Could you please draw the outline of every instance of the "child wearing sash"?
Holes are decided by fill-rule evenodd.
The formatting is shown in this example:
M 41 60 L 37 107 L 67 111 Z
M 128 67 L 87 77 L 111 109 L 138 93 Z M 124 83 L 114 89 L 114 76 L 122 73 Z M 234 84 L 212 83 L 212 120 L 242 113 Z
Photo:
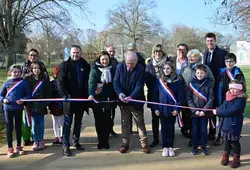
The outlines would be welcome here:
M 207 73 L 207 69 L 205 65 L 201 64 L 195 67 L 195 75 L 191 81 L 188 86 L 187 94 L 188 106 L 191 107 L 192 115 L 192 130 L 191 128 L 192 136 L 192 146 L 193 146 L 191 154 L 193 155 L 197 155 L 198 153 L 198 145 L 199 147 L 198 140 L 200 136 L 200 144 L 203 156 L 204 155 L 208 155 L 208 152 L 206 147 L 207 141 L 207 131 L 208 117 L 211 117 L 212 113 L 211 111 L 207 111 L 204 109 L 211 109 L 213 106 L 214 95 L 213 92 L 213 82 L 208 80 Z
M 29 110 L 31 114 L 31 120 L 32 124 L 31 129 L 33 137 L 34 142 L 32 148 L 35 151 L 39 150 L 43 150 L 45 148 L 44 139 L 44 116 L 47 112 L 47 110 L 46 106 L 48 106 L 48 102 L 35 101 L 29 103 Z M 41 67 L 39 63 L 36 62 L 31 64 L 31 75 L 24 78 L 28 81 L 28 82 L 32 91 L 32 98 L 35 99 L 49 98 L 51 94 L 51 88 L 50 83 L 46 77 L 44 72 L 41 72 Z
M 223 157 L 221 161 L 221 165 L 225 166 L 229 164 L 229 156 L 230 150 L 233 150 L 233 160 L 230 164 L 231 168 L 236 168 L 241 165 L 240 164 L 240 160 L 241 146 L 239 141 L 241 137 L 241 131 L 242 129 L 244 116 L 243 115 L 246 105 L 246 100 L 248 97 L 245 91 L 246 91 L 245 85 L 244 83 L 237 80 L 232 80 L 229 84 L 229 89 L 227 93 L 226 94 L 226 98 L 222 104 L 221 106 L 216 109 L 213 110 L 213 114 L 221 117 L 225 119 L 222 125 L 222 135 L 224 139 L 224 150 Z
M 164 64 L 161 70 L 160 77 L 156 83 L 155 88 L 155 92 L 153 95 L 153 99 L 156 103 L 157 102 L 175 105 L 182 105 L 183 99 L 183 90 L 182 81 L 178 78 L 177 78 L 174 67 L 169 63 L 165 63 L 167 64 Z M 157 116 L 160 116 L 162 140 L 162 148 L 163 146 L 162 156 L 166 157 L 168 156 L 172 157 L 175 156 L 175 152 L 173 149 L 174 140 L 175 132 L 175 123 L 176 117 L 179 113 L 180 112 L 180 108 L 179 107 L 167 106 L 153 105 L 152 108 L 154 112 Z M 180 118 L 180 116 L 178 116 L 178 121 L 182 122 Z
M 6 134 L 7 138 L 8 150 L 7 155 L 9 158 L 14 157 L 14 151 L 12 142 L 13 142 L 12 134 L 13 128 L 13 119 L 15 119 L 15 123 L 16 137 L 17 142 L 16 153 L 20 155 L 21 155 L 25 154 L 21 146 L 21 139 L 22 133 L 21 129 L 22 117 L 23 103 L 24 102 L 19 99 L 29 98 L 30 96 L 30 89 L 28 83 L 21 78 L 21 67 L 17 65 L 12 65 L 9 69 L 10 78 L 4 83 L 0 92 L 0 100 L 2 104 L 3 102 L 3 111 L 4 117 L 6 124 Z
M 63 104 L 61 101 L 57 101 L 55 102 L 51 102 L 49 106 L 49 110 L 52 117 L 54 134 L 55 135 L 55 139 L 52 144 L 53 145 L 61 145 L 62 143 L 62 134 L 64 119 L 63 108 Z M 59 66 L 55 67 L 53 75 L 54 80 L 51 81 L 52 93 L 51 97 L 54 98 L 60 98 L 59 89 L 57 81 L 57 79 L 59 71 Z

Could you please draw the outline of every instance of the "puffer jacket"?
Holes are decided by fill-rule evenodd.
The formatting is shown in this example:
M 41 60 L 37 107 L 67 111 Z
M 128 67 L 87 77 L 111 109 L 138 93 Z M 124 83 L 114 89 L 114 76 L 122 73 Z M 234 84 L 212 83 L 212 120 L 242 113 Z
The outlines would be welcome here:
M 189 84 L 187 91 L 187 96 L 188 106 L 194 108 L 199 108 L 212 109 L 213 105 L 214 95 L 213 88 L 213 84 L 211 81 L 210 82 L 206 76 L 203 80 L 198 80 L 195 76 L 192 81 L 190 83 L 201 93 L 207 98 L 207 101 L 203 100 L 195 94 L 194 93 L 191 89 Z M 191 109 L 192 113 L 192 117 L 198 117 L 195 114 L 196 111 L 202 111 L 198 109 Z M 205 111 L 203 112 L 207 115 L 205 116 L 212 116 L 212 115 L 211 111 Z

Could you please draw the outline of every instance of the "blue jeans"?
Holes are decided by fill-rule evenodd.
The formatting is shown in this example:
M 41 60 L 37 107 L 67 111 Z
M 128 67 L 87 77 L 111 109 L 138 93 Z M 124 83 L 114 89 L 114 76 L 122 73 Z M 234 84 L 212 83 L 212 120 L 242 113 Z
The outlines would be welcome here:
M 207 141 L 207 130 L 208 118 L 206 117 L 192 117 L 192 143 L 193 147 L 197 148 L 198 146 L 198 141 L 200 135 L 200 143 L 201 147 L 206 147 Z
M 70 145 L 70 144 L 69 140 L 71 127 L 73 118 L 73 114 L 71 113 L 69 114 L 65 114 L 64 117 L 63 134 L 63 143 L 64 147 L 69 147 Z M 78 143 L 79 141 L 81 129 L 82 122 L 83 112 L 81 113 L 75 113 L 74 124 L 74 128 L 73 133 L 74 143 Z
M 168 147 L 173 147 L 174 142 L 175 130 L 175 123 L 176 117 L 172 116 L 166 117 L 160 116 L 161 126 L 162 142 L 162 146 L 163 148 Z
M 43 114 L 35 113 L 33 114 L 31 114 L 32 127 L 31 129 L 33 137 L 34 142 L 42 141 L 44 138 L 44 116 Z

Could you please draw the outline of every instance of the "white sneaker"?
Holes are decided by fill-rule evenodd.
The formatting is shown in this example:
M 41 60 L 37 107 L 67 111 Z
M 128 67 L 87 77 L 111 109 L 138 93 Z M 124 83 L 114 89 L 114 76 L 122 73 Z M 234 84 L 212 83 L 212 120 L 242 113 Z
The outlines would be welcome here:
M 162 155 L 164 157 L 168 157 L 169 156 L 169 152 L 168 148 L 163 148 Z
M 168 148 L 168 152 L 170 157 L 174 157 L 175 155 L 175 150 L 174 152 L 173 148 L 169 147 L 171 148 Z

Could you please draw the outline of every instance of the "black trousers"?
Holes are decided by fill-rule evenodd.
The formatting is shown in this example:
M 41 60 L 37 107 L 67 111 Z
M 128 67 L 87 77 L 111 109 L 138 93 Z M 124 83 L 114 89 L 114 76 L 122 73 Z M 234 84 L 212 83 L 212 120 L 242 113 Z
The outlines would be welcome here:
M 63 143 L 65 147 L 69 147 L 70 145 L 69 139 L 70 137 L 70 133 L 73 117 L 74 114 L 72 113 L 68 114 L 65 114 L 64 117 L 63 134 Z M 81 129 L 82 122 L 82 118 L 84 113 L 82 112 L 78 113 L 75 113 L 74 124 L 73 136 L 74 142 L 75 143 L 79 142 Z
M 109 142 L 109 137 L 112 127 L 112 123 L 110 118 L 111 116 L 111 109 L 95 108 L 93 108 L 94 117 L 95 119 L 95 123 L 96 131 L 99 143 L 104 144 L 108 144 Z
M 152 109 L 151 108 L 152 121 L 152 125 L 153 139 L 155 140 L 159 140 L 159 121 L 160 119 L 158 115 L 157 117 Z
M 111 108 L 111 131 L 113 129 L 115 116 L 115 112 L 116 108 Z
M 231 149 L 233 146 L 233 152 L 236 154 L 240 154 L 241 152 L 241 146 L 239 141 L 234 141 L 226 140 L 225 138 L 224 145 L 224 151 L 228 152 L 229 154 Z
M 18 110 L 16 111 L 4 111 L 4 117 L 6 125 L 6 132 L 8 148 L 12 148 L 13 146 L 12 141 L 13 143 L 13 125 L 14 127 L 13 119 L 15 122 L 15 128 L 16 132 L 17 146 L 21 146 L 21 142 L 22 130 L 21 132 L 22 126 L 22 110 Z
M 181 130 L 184 131 L 190 130 L 190 135 L 191 133 L 192 119 L 190 115 L 192 114 L 190 110 L 191 109 L 181 109 L 182 114 L 182 118 L 184 125 Z

